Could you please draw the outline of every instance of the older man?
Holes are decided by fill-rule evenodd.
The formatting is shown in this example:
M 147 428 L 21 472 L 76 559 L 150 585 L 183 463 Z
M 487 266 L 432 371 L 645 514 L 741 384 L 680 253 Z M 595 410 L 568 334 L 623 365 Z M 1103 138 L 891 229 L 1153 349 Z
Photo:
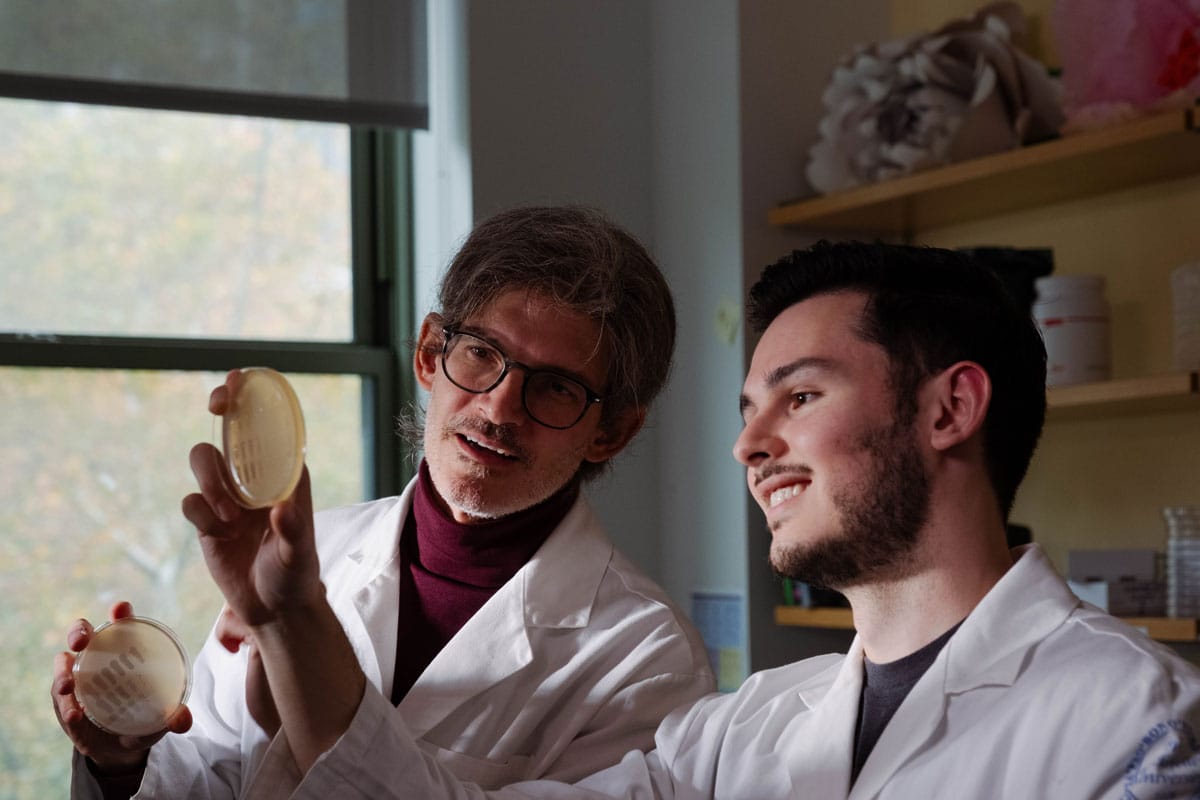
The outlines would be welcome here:
M 196 525 L 210 570 L 226 597 L 228 610 L 199 658 L 191 707 L 171 722 L 173 734 L 156 742 L 119 740 L 93 728 L 70 694 L 72 654 L 59 656 L 54 684 L 55 709 L 77 749 L 75 794 L 150 797 L 283 797 L 337 783 L 329 797 L 386 793 L 400 778 L 394 771 L 411 736 L 423 753 L 458 777 L 486 787 L 539 776 L 571 781 L 616 762 L 629 748 L 646 748 L 665 713 L 714 689 L 703 643 L 662 591 L 613 548 L 580 489 L 635 437 L 667 375 L 674 342 L 674 312 L 669 290 L 652 259 L 632 237 L 594 211 L 578 208 L 523 208 L 493 216 L 475 229 L 443 277 L 439 310 L 424 318 L 413 359 L 417 381 L 428 393 L 419 474 L 401 496 L 313 515 L 306 474 L 292 497 L 268 510 L 248 511 L 232 501 L 211 445 L 197 445 L 190 458 L 201 491 L 184 499 L 184 514 Z M 234 372 L 210 399 L 211 411 L 223 413 L 238 376 Z M 75 652 L 86 646 L 92 628 L 82 620 L 67 639 Z

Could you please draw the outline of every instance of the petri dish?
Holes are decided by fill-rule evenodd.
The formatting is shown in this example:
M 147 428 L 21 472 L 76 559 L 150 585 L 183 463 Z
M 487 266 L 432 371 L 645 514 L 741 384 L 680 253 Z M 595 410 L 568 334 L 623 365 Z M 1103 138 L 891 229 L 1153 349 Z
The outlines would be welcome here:
M 164 731 L 169 718 L 185 702 L 190 688 L 191 672 L 186 652 L 176 636 L 167 626 L 150 618 L 134 616 L 107 623 L 96 628 L 89 644 L 77 657 L 74 668 L 75 695 L 89 719 L 99 727 L 115 735 L 144 736 Z
M 277 371 L 263 366 L 242 369 L 235 393 L 222 419 L 222 448 L 234 492 L 241 504 L 248 508 L 263 508 L 282 501 L 291 495 L 302 475 L 305 453 L 305 426 L 299 400 L 287 379 Z

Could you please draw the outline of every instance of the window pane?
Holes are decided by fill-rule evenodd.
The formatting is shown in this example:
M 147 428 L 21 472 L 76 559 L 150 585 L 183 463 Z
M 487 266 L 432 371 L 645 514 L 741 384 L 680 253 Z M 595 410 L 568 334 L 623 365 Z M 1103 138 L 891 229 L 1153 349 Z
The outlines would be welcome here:
M 194 531 L 180 512 L 180 499 L 194 489 L 187 453 L 196 441 L 210 441 L 220 431 L 206 411 L 207 395 L 223 376 L 208 373 L 0 368 L 0 493 L 0 595 L 7 605 L 0 619 L 0 635 L 9 657 L 0 662 L 0 798 L 67 797 L 71 748 L 54 721 L 48 693 L 53 654 L 65 648 L 64 630 L 78 616 L 102 622 L 112 601 L 129 598 L 139 614 L 157 618 L 176 630 L 194 659 L 222 601 L 203 563 Z M 361 403 L 362 379 L 356 376 L 288 375 L 306 412 L 308 455 L 316 508 L 363 500 L 365 489 Z
M 293 340 L 349 341 L 352 336 L 349 137 L 347 126 L 0 99 L 0 331 Z

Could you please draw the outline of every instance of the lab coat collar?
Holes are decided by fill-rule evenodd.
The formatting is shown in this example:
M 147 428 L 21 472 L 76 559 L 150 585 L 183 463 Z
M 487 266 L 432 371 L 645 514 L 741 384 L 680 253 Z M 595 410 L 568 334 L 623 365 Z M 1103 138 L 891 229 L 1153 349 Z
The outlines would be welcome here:
M 943 719 L 950 696 L 985 686 L 1010 686 L 1019 674 L 1029 647 L 1063 624 L 1079 603 L 1036 543 L 1012 550 L 1015 562 L 964 621 L 892 717 L 860 773 L 849 795 L 850 799 L 875 797 L 890 777 L 933 735 Z M 806 743 L 810 750 L 793 775 L 794 788 L 822 798 L 846 796 L 857 714 L 863 678 L 863 647 L 857 635 L 834 676 L 831 669 L 815 675 L 799 687 L 800 697 L 815 715 L 810 729 L 823 732 Z
M 524 601 L 523 613 L 525 624 L 530 627 L 571 629 L 585 627 L 589 622 L 598 590 L 614 551 L 612 543 L 603 532 L 599 521 L 582 493 L 552 534 L 514 578 L 519 581 Z
M 574 628 L 587 626 L 598 589 L 614 549 L 603 533 L 583 494 L 531 559 L 473 615 L 427 667 L 427 674 L 437 674 L 436 686 L 419 678 L 399 705 L 409 730 L 419 738 L 462 704 L 526 666 L 533 659 L 529 628 Z
M 409 483 L 397 501 L 375 522 L 367 526 L 367 531 L 360 539 L 361 547 L 347 556 L 355 565 L 357 578 L 347 581 L 347 586 L 354 587 L 353 606 L 362 625 L 362 630 L 349 637 L 367 679 L 386 696 L 390 696 L 394 676 L 398 629 L 398 597 L 400 578 L 399 545 L 404 519 L 410 510 L 416 480 Z
M 1080 603 L 1036 543 L 1013 549 L 1014 564 L 972 611 L 945 647 L 945 693 L 954 694 L 989 685 L 1009 686 L 1017 678 L 1030 646 L 1043 639 L 1064 623 Z

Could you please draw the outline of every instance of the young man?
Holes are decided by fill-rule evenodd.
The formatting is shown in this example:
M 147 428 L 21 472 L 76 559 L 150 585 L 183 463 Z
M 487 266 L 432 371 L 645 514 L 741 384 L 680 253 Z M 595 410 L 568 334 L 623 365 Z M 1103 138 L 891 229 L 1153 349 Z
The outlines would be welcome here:
M 612 547 L 581 490 L 637 433 L 668 372 L 675 336 L 672 297 L 657 267 L 637 241 L 595 212 L 578 208 L 522 208 L 490 218 L 476 228 L 450 266 L 440 290 L 440 310 L 423 320 L 413 362 L 417 380 L 428 393 L 419 474 L 401 496 L 312 515 L 307 473 L 292 498 L 266 511 L 238 508 L 222 479 L 219 457 L 208 444 L 197 445 L 190 458 L 201 492 L 184 499 L 184 514 L 196 525 L 211 572 L 227 598 L 227 610 L 196 663 L 192 707 L 171 722 L 172 734 L 154 743 L 118 741 L 91 726 L 70 694 L 71 653 L 58 657 L 53 691 L 58 718 L 77 748 L 74 789 L 77 796 L 196 797 L 284 797 L 332 782 L 344 787 L 324 796 L 372 795 L 395 783 L 393 745 L 398 729 L 451 774 L 486 787 L 538 777 L 574 780 L 614 763 L 630 748 L 649 748 L 656 725 L 672 709 L 713 690 L 714 682 L 701 639 L 660 590 Z M 225 412 L 236 373 L 209 400 L 213 413 Z M 92 628 L 82 620 L 67 640 L 75 652 L 85 647 Z
M 780 573 L 837 587 L 850 599 L 858 634 L 848 654 L 819 657 L 753 675 L 736 694 L 712 697 L 670 714 L 656 733 L 656 751 L 630 753 L 617 765 L 574 784 L 529 782 L 492 793 L 455 780 L 413 744 L 398 750 L 401 781 L 365 794 L 331 780 L 320 789 L 337 797 L 464 797 L 781 798 L 1001 798 L 1195 797 L 1200 790 L 1200 672 L 1165 648 L 1073 596 L 1036 544 L 1007 550 L 1004 523 L 1040 434 L 1045 410 L 1045 352 L 1028 312 L 1019 311 L 993 274 L 961 253 L 908 246 L 822 243 L 770 266 L 751 292 L 749 317 L 761 332 L 740 400 L 745 426 L 734 448 L 772 533 L 771 561 Z

